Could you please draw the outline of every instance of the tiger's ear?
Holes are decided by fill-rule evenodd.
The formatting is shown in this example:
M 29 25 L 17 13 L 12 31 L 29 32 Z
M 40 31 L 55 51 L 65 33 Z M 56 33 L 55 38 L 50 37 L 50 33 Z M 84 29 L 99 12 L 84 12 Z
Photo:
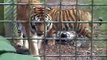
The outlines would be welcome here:
M 51 10 L 53 9 L 50 7 L 46 7 L 46 9 L 50 11 Z
M 53 9 L 51 7 L 45 7 L 47 13 L 48 13 Z
M 42 11 L 43 10 L 44 11 L 42 7 L 33 7 L 33 13 L 37 13 L 38 11 Z

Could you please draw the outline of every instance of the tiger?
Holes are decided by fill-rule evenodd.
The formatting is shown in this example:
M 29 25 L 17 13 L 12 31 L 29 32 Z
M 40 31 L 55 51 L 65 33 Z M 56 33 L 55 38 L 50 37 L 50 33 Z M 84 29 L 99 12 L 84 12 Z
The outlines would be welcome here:
M 29 32 L 30 30 L 30 36 L 33 38 L 37 37 L 41 38 L 45 38 L 45 35 L 50 37 L 54 37 L 53 38 L 55 37 L 57 32 L 61 30 L 75 30 L 76 32 L 76 33 L 80 34 L 89 38 L 91 38 L 91 34 L 90 25 L 89 23 L 85 23 L 81 24 L 83 23 L 78 23 L 78 21 L 89 22 L 91 21 L 91 14 L 88 12 L 87 12 L 80 10 L 74 9 L 74 8 L 70 10 L 67 10 L 53 9 L 41 7 L 33 7 L 33 12 L 30 17 L 31 22 L 30 23 L 30 27 L 28 27 L 29 25 L 28 21 L 27 22 L 22 24 L 25 29 L 26 33 L 26 35 L 29 35 L 28 31 Z M 37 46 L 42 44 L 41 43 L 41 41 L 43 40 L 28 40 L 29 48 L 30 53 L 33 55 L 39 55 L 39 51 L 40 47 Z M 51 45 L 55 44 L 54 42 L 56 41 L 53 39 L 51 40 L 49 40 L 49 44 Z M 62 22 L 64 21 L 75 22 L 73 23 L 68 23 L 66 24 Z M 58 23 L 54 23 L 54 21 L 58 22 Z M 37 43 L 38 41 L 40 42 L 38 45 Z M 22 20 L 28 20 L 27 18 L 25 19 Z M 20 18 L 19 16 L 18 20 Z M 61 24 L 59 24 L 60 21 Z M 59 17 L 60 15 L 60 19 Z
M 48 21 L 45 23 L 49 23 L 50 22 L 51 29 L 48 30 L 48 32 L 44 32 L 47 30 L 44 28 L 43 29 L 44 25 L 46 27 L 48 26 L 44 23 L 42 23 L 38 25 L 38 22 L 36 26 L 38 26 L 37 30 L 38 29 L 37 31 L 36 29 L 37 34 L 40 34 L 41 35 L 45 33 L 47 34 L 47 36 L 54 38 L 55 38 L 55 37 L 59 30 L 60 31 L 64 31 L 62 30 L 70 31 L 68 30 L 72 31 L 72 30 L 76 32 L 78 35 L 82 35 L 90 39 L 91 41 L 92 35 L 92 30 L 91 32 L 92 25 L 91 27 L 92 23 L 91 25 L 92 17 L 90 12 L 78 9 L 75 8 L 63 10 L 59 9 L 50 8 L 48 11 L 49 16 L 50 15 L 52 19 L 51 20 L 53 21 Z M 48 41 L 51 42 L 48 44 L 53 45 L 55 44 L 55 40 L 53 39 Z M 67 22 L 68 20 L 68 23 L 65 23 L 63 22 Z M 42 19 L 41 21 L 43 21 Z M 41 28 L 40 26 L 41 24 Z M 84 23 L 81 23 L 82 22 Z
M 31 55 L 35 56 L 39 55 L 39 51 L 41 44 L 42 40 L 38 40 L 35 38 L 42 39 L 43 35 L 40 35 L 36 33 L 38 29 L 37 28 L 42 26 L 37 24 L 39 24 L 40 23 L 35 24 L 35 22 L 34 24 L 35 20 L 32 20 L 34 19 L 30 17 L 33 16 L 35 16 L 36 19 L 36 22 L 40 20 L 44 20 L 44 19 L 48 21 L 49 20 L 50 22 L 51 18 L 47 13 L 46 15 L 44 10 L 46 10 L 40 6 L 42 5 L 37 6 L 39 5 L 35 6 L 37 5 L 31 6 L 29 6 L 25 4 L 26 5 L 18 5 L 17 8 L 17 18 L 16 18 L 18 22 L 17 21 L 17 26 L 19 37 L 22 38 L 16 41 L 16 39 L 14 43 L 15 43 L 15 47 L 21 46 L 23 48 L 27 48 L 29 51 Z M 28 3 L 28 0 L 23 0 L 20 2 L 24 3 Z M 40 60 L 40 57 L 37 59 Z M 37 26 L 36 28 L 35 25 L 37 25 Z M 34 1 L 36 0 L 32 0 Z M 51 28 L 50 26 L 49 28 Z M 38 11 L 35 11 L 36 10 Z M 21 21 L 23 22 L 20 22 Z M 26 39 L 23 39 L 24 38 Z

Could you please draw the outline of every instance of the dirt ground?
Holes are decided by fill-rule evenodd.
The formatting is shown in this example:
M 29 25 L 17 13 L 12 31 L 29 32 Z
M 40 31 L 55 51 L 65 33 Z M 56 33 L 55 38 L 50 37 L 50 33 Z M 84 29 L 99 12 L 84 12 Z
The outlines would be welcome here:
M 60 0 L 46 0 L 46 5 L 47 3 L 48 7 L 52 8 L 61 9 L 63 10 L 75 8 L 76 7 L 72 5 L 77 3 L 76 2 L 75 0 L 61 0 L 61 3 L 60 1 Z M 61 7 L 60 5 L 61 4 Z
M 94 47 L 91 49 L 91 47 L 76 47 L 72 45 L 68 44 L 59 44 L 51 45 L 43 44 L 40 50 L 40 55 L 42 60 L 107 60 L 106 55 L 107 57 L 106 53 L 107 55 L 107 49 L 98 48 Z M 25 50 L 20 50 L 19 53 L 23 54 L 23 53 L 28 55 L 29 53 L 27 48 L 26 52 Z M 17 52 L 18 54 L 18 49 Z
M 86 48 L 86 47 L 85 48 L 77 48 L 71 45 L 61 45 L 61 44 L 56 44 L 57 45 L 49 46 L 49 45 L 43 45 L 42 49 L 40 50 L 41 52 L 40 52 L 41 55 L 45 54 L 44 57 L 41 57 L 42 58 L 42 60 L 102 60 L 100 57 L 97 56 L 99 54 L 97 53 L 98 51 L 95 50 L 94 49 L 92 50 L 93 52 L 92 53 L 90 48 Z M 45 57 L 45 58 L 44 58 Z

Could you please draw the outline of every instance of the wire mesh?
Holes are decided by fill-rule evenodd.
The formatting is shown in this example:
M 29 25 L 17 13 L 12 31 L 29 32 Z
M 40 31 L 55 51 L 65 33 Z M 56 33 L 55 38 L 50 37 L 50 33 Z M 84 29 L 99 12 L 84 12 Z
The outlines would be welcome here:
M 92 20 L 91 22 L 87 22 L 79 21 L 76 20 L 76 23 L 82 23 L 82 24 L 87 23 L 91 23 L 91 36 L 92 36 L 90 41 L 87 41 L 86 45 L 85 46 L 87 47 L 81 48 L 83 47 L 72 46 L 71 44 L 67 43 L 66 45 L 56 44 L 51 46 L 47 45 L 47 43 L 45 42 L 43 43 L 41 48 L 40 51 L 40 55 L 37 56 L 39 56 L 43 59 L 41 60 L 107 60 L 107 42 L 106 33 L 107 35 L 106 30 L 101 30 L 99 34 L 101 35 L 97 37 L 94 37 L 93 33 L 94 31 L 93 25 L 96 24 L 101 23 L 106 26 L 107 21 L 105 20 L 101 22 L 97 21 L 94 21 L 94 17 L 96 14 L 94 9 L 96 9 L 94 8 L 98 6 L 101 7 L 106 7 L 107 5 L 107 4 L 95 4 L 95 1 L 93 0 L 89 0 L 92 1 L 88 4 L 82 3 L 79 3 L 82 1 L 83 2 L 83 0 L 69 0 L 72 1 L 71 3 L 67 0 L 42 0 L 42 3 L 34 3 L 30 2 L 33 0 L 25 0 L 28 2 L 22 3 L 13 2 L 15 1 L 13 0 L 10 1 L 15 3 L 5 2 L 7 3 L 0 3 L 0 6 L 8 6 L 9 8 L 5 8 L 8 9 L 10 8 L 10 6 L 18 6 L 18 5 L 20 6 L 27 5 L 29 11 L 27 12 L 29 17 L 28 16 L 29 20 L 28 22 L 30 26 L 30 22 L 31 24 L 30 18 L 32 10 L 32 6 L 36 6 L 40 5 L 45 7 L 43 8 L 50 7 L 57 9 L 64 10 L 73 8 L 86 10 L 90 11 L 92 17 L 91 20 Z M 26 23 L 26 21 L 22 20 L 21 21 L 19 20 L 14 19 L 16 18 L 16 13 L 17 15 L 16 11 L 13 11 L 17 8 L 12 7 L 14 9 L 10 9 L 7 13 L 5 10 L 5 15 L 9 15 L 5 17 L 7 18 L 4 18 L 4 20 L 0 20 L 0 23 L 8 23 L 9 25 L 5 27 L 7 30 L 5 31 L 10 33 L 6 33 L 6 35 L 9 34 L 14 34 L 12 33 L 16 34 L 5 38 L 9 39 L 13 39 L 14 38 L 16 40 L 20 40 L 17 37 L 16 23 L 19 22 Z M 75 23 L 74 21 L 61 21 L 61 17 L 60 15 L 58 21 L 50 21 L 48 22 L 54 23 L 58 23 L 59 27 L 59 31 L 61 32 L 63 30 L 62 27 L 61 23 Z M 35 38 L 37 40 L 45 40 L 43 41 L 54 39 L 54 40 L 59 39 L 61 44 L 61 40 L 64 38 L 58 37 L 60 38 L 49 37 L 45 37 L 41 39 Z M 77 41 L 81 39 L 86 39 L 84 38 L 78 38 L 78 37 L 77 35 L 75 40 L 76 44 L 75 42 L 76 46 L 78 44 Z M 32 40 L 32 39 L 29 33 L 27 38 L 23 38 L 24 40 L 29 39 L 27 40 Z M 46 24 L 46 21 L 41 21 L 45 23 L 43 24 Z M 12 18 L 10 15 L 12 11 Z M 90 46 L 86 46 L 89 44 L 90 42 Z M 104 28 L 106 27 L 102 27 L 100 29 Z M 43 35 L 46 36 L 46 33 Z M 61 15 L 61 11 L 59 14 Z M 30 32 L 30 29 L 28 29 L 29 31 Z M 96 31 L 99 29 L 94 30 Z M 21 2 L 21 1 L 22 0 L 18 1 Z M 47 14 L 47 13 L 48 12 L 44 13 Z M 46 28 L 45 25 L 44 28 Z M 78 29 L 73 29 L 76 30 Z M 105 11 L 104 13 L 106 13 Z M 78 14 L 77 12 L 76 14 Z M 28 27 L 30 27 L 29 25 Z M 90 8 L 87 8 L 88 7 Z M 8 29 L 7 28 L 8 26 Z

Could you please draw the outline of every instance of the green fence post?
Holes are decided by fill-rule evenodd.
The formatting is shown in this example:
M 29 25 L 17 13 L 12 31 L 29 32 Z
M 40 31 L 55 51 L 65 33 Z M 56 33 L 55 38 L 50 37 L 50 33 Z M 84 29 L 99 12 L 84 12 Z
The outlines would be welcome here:
M 2 20 L 3 22 L 4 18 L 4 6 L 1 5 L 0 8 L 0 21 Z M 4 35 L 4 23 L 0 22 L 0 31 L 0 35 Z M 3 3 L 5 1 L 1 0 L 0 1 L 0 3 Z

